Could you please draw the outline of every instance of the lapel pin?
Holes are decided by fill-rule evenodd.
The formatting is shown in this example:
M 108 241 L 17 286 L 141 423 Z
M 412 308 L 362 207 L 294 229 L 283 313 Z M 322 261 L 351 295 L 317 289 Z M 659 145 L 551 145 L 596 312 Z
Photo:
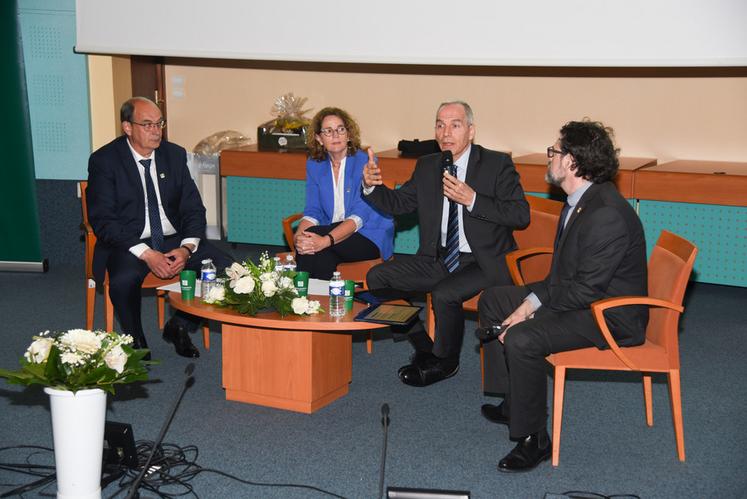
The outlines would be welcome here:
M 581 213 L 582 209 L 582 207 L 578 207 L 576 211 L 577 214 Z
M 159 176 L 161 179 L 165 179 L 166 175 L 165 177 L 165 173 L 160 173 Z

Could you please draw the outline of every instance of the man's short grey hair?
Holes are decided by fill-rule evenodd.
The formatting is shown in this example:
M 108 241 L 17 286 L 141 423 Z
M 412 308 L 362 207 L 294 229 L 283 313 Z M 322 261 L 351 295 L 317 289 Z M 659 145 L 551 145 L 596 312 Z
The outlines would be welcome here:
M 438 114 L 443 107 L 450 105 L 461 105 L 464 109 L 467 120 L 467 124 L 470 126 L 474 124 L 474 115 L 472 109 L 469 104 L 463 101 L 459 100 L 452 101 L 442 102 L 439 106 L 437 110 L 437 118 Z
M 120 122 L 132 122 L 134 111 L 134 105 L 136 101 L 143 101 L 148 102 L 158 107 L 152 100 L 146 97 L 137 96 L 129 99 L 123 103 L 120 109 Z

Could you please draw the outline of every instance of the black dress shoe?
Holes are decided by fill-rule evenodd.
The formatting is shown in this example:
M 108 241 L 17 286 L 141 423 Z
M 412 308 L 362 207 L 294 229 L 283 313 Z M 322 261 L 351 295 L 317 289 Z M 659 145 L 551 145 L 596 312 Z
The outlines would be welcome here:
M 513 450 L 500 461 L 497 467 L 498 471 L 505 472 L 521 472 L 528 471 L 534 468 L 542 462 L 550 458 L 552 449 L 551 442 L 546 430 L 528 436 L 521 439 Z
M 431 352 L 427 352 L 419 350 L 417 350 L 410 356 L 410 364 L 400 367 L 397 375 L 401 377 L 403 371 L 410 368 L 414 366 L 418 367 L 423 366 L 426 362 L 436 358 Z
M 437 359 L 432 353 L 420 350 L 416 350 L 410 357 L 410 365 L 421 366 L 427 362 L 433 359 Z
M 403 383 L 411 386 L 424 387 L 443 380 L 453 376 L 458 372 L 459 366 L 458 362 L 445 359 L 440 359 L 434 356 L 433 358 L 426 361 L 420 365 L 416 365 L 412 364 L 405 366 L 399 370 L 399 377 Z
M 166 342 L 174 344 L 176 353 L 181 356 L 191 358 L 196 358 L 200 356 L 199 352 L 190 340 L 188 331 L 186 330 L 184 326 L 174 324 L 173 321 L 169 321 L 164 328 L 163 334 L 163 338 Z
M 132 348 L 137 350 L 142 349 L 148 349 L 147 343 L 144 337 L 139 337 L 137 338 L 133 337 Z M 151 360 L 151 355 L 150 351 L 141 359 L 147 361 Z
M 504 414 L 503 406 L 503 402 L 497 405 L 489 404 L 485 404 L 481 406 L 481 414 L 489 421 L 498 424 L 509 425 L 509 420 L 508 416 Z

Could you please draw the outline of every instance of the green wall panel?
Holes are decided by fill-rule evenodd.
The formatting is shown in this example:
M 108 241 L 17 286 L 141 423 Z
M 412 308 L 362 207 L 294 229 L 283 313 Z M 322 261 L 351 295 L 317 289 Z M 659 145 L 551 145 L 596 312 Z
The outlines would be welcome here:
M 661 230 L 667 230 L 687 239 L 694 243 L 699 249 L 694 268 L 693 279 L 700 282 L 742 286 L 747 286 L 747 207 L 739 207 L 640 200 L 639 214 L 644 226 L 649 254 L 656 242 Z
M 649 254 L 662 230 L 669 230 L 695 243 L 699 248 L 693 279 L 700 282 L 742 286 L 747 286 L 747 207 L 739 207 L 648 201 L 639 201 L 639 215 L 644 226 Z M 285 245 L 281 227 L 281 219 L 289 214 L 302 211 L 304 204 L 304 181 L 227 177 L 228 230 L 227 239 L 232 242 Z M 418 246 L 418 230 L 415 215 L 396 219 L 395 253 L 414 254 Z M 544 197 L 548 197 L 540 193 L 527 193 Z M 635 200 L 628 200 L 635 207 Z
M 227 210 L 227 240 L 231 242 L 276 245 L 285 245 L 281 224 L 282 218 L 290 214 L 303 211 L 305 200 L 304 181 L 240 177 L 227 177 L 226 182 Z M 415 217 L 411 215 L 404 217 L 398 217 L 396 221 L 395 252 L 403 254 L 414 254 L 418 247 L 418 231 Z
M 87 160 L 91 151 L 88 88 L 88 78 L 85 55 L 75 54 L 73 50 L 75 43 L 75 19 L 74 2 L 51 0 L 19 1 L 19 16 L 22 35 L 35 168 L 37 179 L 55 179 L 78 180 L 87 178 Z

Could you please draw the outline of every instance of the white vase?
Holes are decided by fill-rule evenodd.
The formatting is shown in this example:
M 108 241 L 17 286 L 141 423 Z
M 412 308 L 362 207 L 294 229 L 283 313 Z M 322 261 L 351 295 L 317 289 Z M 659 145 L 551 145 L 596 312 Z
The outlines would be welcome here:
M 101 487 L 100 489 L 106 406 L 106 392 L 100 389 L 92 389 L 80 390 L 75 393 L 46 387 L 44 391 L 50 396 L 50 403 L 52 422 L 57 480 L 57 499 L 101 499 Z

